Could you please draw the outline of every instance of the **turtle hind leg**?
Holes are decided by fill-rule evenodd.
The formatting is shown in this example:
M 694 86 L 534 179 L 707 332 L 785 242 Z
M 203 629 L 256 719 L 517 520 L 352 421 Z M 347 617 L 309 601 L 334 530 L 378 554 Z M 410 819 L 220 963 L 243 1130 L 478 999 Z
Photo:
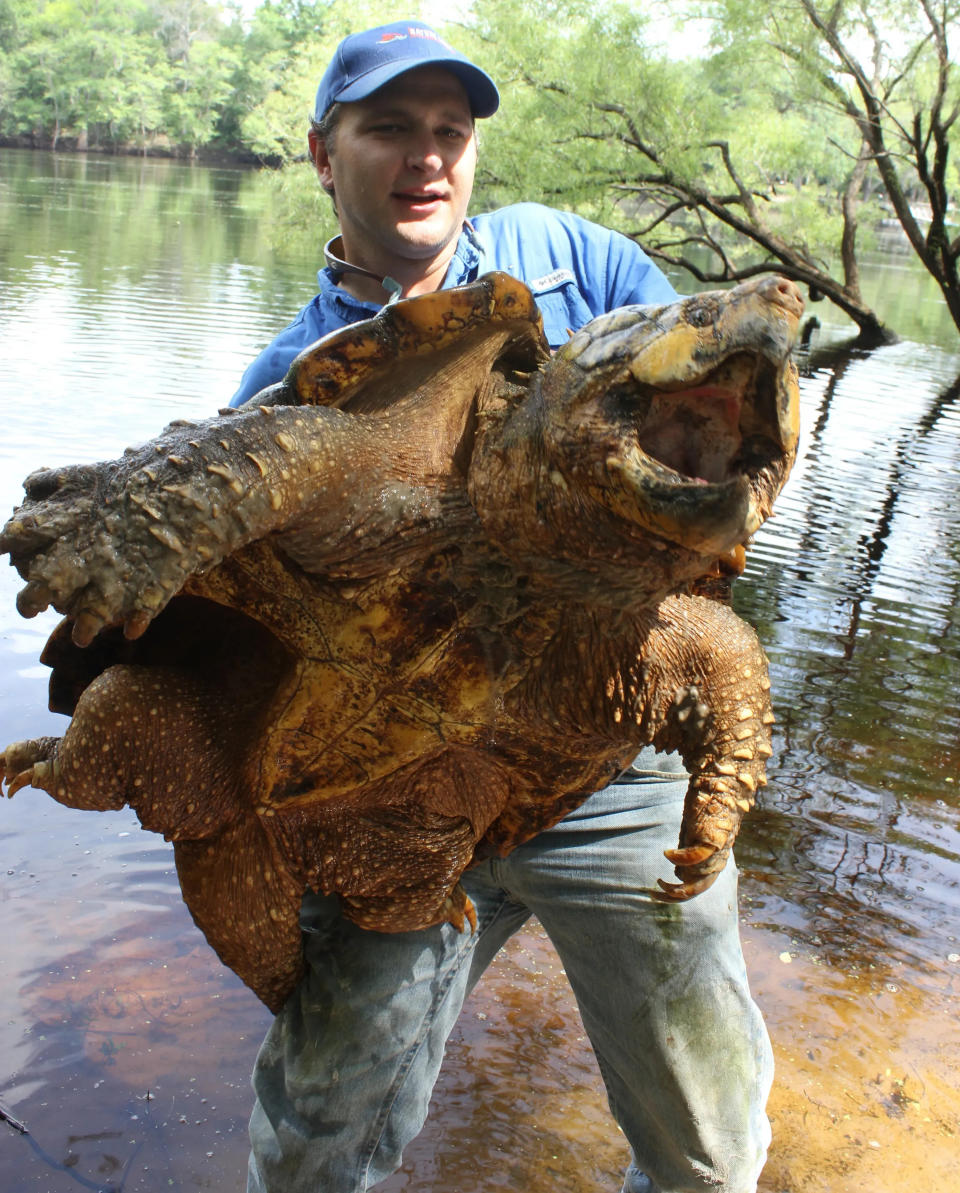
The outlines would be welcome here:
M 99 674 L 82 693 L 63 737 L 14 744 L 5 751 L 3 775 L 12 792 L 30 783 L 66 806 L 89 810 L 114 810 L 127 804 L 135 810 L 144 828 L 164 834 L 169 840 L 180 836 L 201 837 L 213 833 L 236 817 L 239 785 L 238 772 L 245 754 L 241 732 L 230 721 L 228 696 L 181 667 L 148 668 L 120 663 Z
M 152 703 L 154 714 L 159 713 L 158 700 L 149 700 L 137 668 L 122 665 L 107 668 L 83 690 L 64 735 L 12 743 L 2 754 L 2 775 L 11 796 L 26 785 L 46 792 L 64 806 L 94 811 L 117 810 L 130 803 L 143 783 L 137 779 L 137 767 L 142 761 L 142 742 L 137 740 L 137 720 L 147 720 L 148 703 Z M 148 718 L 160 723 L 163 717 Z
M 75 731 L 72 722 L 63 738 L 49 737 L 22 741 L 9 745 L 0 756 L 0 776 L 7 787 L 8 798 L 27 786 L 44 791 L 64 806 L 80 809 L 101 811 L 121 809 L 126 801 L 120 777 L 103 757 L 93 755 L 88 737 Z
M 420 889 L 413 891 L 397 891 L 381 896 L 364 895 L 360 896 L 340 895 L 341 908 L 345 917 L 366 930 L 392 933 L 418 930 L 442 923 L 450 923 L 458 932 L 475 931 L 478 923 L 476 910 L 472 901 L 458 882 L 447 895 Z

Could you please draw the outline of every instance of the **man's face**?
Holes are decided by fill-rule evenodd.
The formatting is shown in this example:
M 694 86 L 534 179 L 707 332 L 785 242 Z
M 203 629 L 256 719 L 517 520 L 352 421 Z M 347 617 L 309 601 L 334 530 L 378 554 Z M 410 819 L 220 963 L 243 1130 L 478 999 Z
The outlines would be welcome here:
M 334 191 L 346 259 L 379 273 L 408 272 L 412 265 L 428 269 L 442 258 L 444 266 L 455 249 L 472 191 L 477 156 L 473 120 L 467 96 L 457 77 L 442 68 L 426 67 L 408 72 L 364 100 L 343 104 L 330 146 L 311 135 L 311 149 L 322 185 Z

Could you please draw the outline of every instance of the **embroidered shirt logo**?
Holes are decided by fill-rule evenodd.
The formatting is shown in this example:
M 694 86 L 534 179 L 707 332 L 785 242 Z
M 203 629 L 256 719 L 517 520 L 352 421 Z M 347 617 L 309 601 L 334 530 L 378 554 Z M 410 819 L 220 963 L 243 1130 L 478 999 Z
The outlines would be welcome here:
M 528 283 L 530 290 L 534 293 L 541 293 L 558 287 L 564 284 L 575 281 L 574 275 L 570 269 L 560 268 Z

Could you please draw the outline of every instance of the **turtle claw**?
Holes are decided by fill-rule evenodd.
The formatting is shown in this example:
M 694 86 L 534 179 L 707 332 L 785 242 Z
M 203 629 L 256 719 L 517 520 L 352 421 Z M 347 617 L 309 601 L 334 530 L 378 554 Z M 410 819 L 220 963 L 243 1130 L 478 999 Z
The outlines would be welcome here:
M 458 884 L 444 903 L 445 919 L 459 932 L 463 933 L 468 923 L 471 932 L 477 931 L 478 919 L 475 906 L 470 898 Z
M 680 902 L 689 900 L 709 889 L 724 868 L 730 851 L 730 844 L 722 849 L 710 842 L 702 842 L 664 851 L 665 858 L 675 865 L 675 872 L 680 881 L 674 884 L 658 878 L 659 889 L 651 892 L 653 898 L 662 902 Z
M 75 619 L 71 632 L 71 637 L 76 646 L 85 647 L 90 644 L 105 625 L 104 620 L 95 614 L 88 612 L 84 612 Z
M 53 595 L 49 587 L 44 583 L 33 581 L 25 586 L 17 596 L 16 601 L 17 610 L 23 618 L 31 619 L 47 609 L 53 601 Z
M 664 856 L 677 867 L 699 866 L 716 853 L 717 847 L 713 845 L 703 844 L 677 849 L 664 850 Z
M 48 790 L 54 778 L 54 764 L 51 760 L 51 755 L 59 739 L 50 738 L 19 741 L 8 746 L 0 755 L 0 784 L 5 785 L 7 798 L 11 798 L 24 787 L 31 786 L 41 790 Z
M 678 883 L 669 883 L 662 879 L 658 879 L 659 890 L 655 890 L 651 892 L 652 897 L 658 902 L 681 902 L 686 901 L 702 893 L 711 887 L 717 878 L 719 871 L 715 871 L 697 880 Z
M 153 620 L 153 615 L 146 611 L 141 610 L 128 619 L 124 626 L 124 635 L 127 640 L 135 640 L 143 635 Z
M 22 771 L 7 782 L 6 797 L 12 799 L 17 792 L 25 787 L 36 786 L 33 781 L 34 773 L 34 769 L 32 766 L 29 770 Z

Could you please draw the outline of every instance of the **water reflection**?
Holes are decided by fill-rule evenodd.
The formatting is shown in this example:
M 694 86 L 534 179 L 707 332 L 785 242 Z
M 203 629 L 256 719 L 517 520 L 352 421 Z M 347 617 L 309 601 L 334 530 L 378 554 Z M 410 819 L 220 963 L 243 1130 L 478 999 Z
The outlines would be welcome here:
M 945 1164 L 960 1126 L 960 1094 L 950 1058 L 960 1054 L 956 1010 L 960 971 L 960 628 L 960 514 L 955 497 L 960 435 L 960 352 L 942 325 L 925 345 L 906 341 L 867 355 L 840 348 L 842 329 L 824 322 L 803 361 L 803 452 L 774 519 L 758 536 L 736 597 L 742 613 L 757 626 L 771 659 L 778 719 L 771 780 L 739 849 L 750 978 L 768 1019 L 778 1053 L 774 1148 L 763 1188 L 801 1193 L 948 1187 Z M 33 1131 L 28 1141 L 0 1124 L 0 1164 L 6 1193 L 115 1187 L 128 1190 L 240 1188 L 251 1066 L 267 1013 L 212 956 L 180 902 L 168 847 L 138 831 L 132 813 L 83 814 L 26 791 L 0 809 L 0 899 L 3 905 L 5 980 L 0 986 L 0 1101 Z M 39 465 L 113 456 L 178 415 L 205 415 L 227 400 L 247 360 L 312 292 L 312 267 L 274 257 L 263 233 L 271 199 L 252 174 L 163 163 L 5 153 L 0 189 L 0 385 L 5 434 L 0 440 L 0 505 L 13 506 L 24 474 Z M 617 1189 L 624 1157 L 569 990 L 551 948 L 536 929 L 519 938 L 472 997 L 453 1041 L 430 1124 L 385 1192 Z M 0 731 L 5 740 L 56 732 L 61 719 L 45 712 L 45 671 L 36 661 L 54 615 L 24 623 L 14 612 L 15 575 L 2 568 L 0 588 Z M 897 267 L 898 293 L 931 316 Z
M 942 936 L 956 930 L 960 845 L 957 780 L 960 743 L 957 608 L 959 514 L 954 498 L 958 450 L 958 383 L 950 374 L 952 360 L 921 351 L 916 345 L 902 344 L 869 355 L 811 359 L 803 388 L 806 449 L 773 524 L 761 533 L 752 561 L 759 579 L 738 593 L 744 613 L 759 626 L 770 655 L 780 720 L 775 763 L 762 814 L 751 825 L 740 856 L 748 866 L 766 870 L 784 896 L 799 882 L 807 888 L 805 934 L 823 939 L 834 964 L 859 965 L 867 943 L 883 958 L 908 958 L 920 967 L 943 961 Z

